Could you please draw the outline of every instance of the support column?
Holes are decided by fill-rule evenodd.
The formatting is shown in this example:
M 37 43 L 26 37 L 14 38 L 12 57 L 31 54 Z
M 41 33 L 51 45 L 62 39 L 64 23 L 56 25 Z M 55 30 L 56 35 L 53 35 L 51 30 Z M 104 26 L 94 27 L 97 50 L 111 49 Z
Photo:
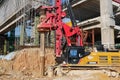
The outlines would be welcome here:
M 114 39 L 114 31 L 115 21 L 113 15 L 113 9 L 112 4 L 112 0 L 100 0 L 100 7 L 101 21 L 101 34 L 102 44 L 106 46 L 108 49 L 113 48 L 113 47 L 110 46 L 115 44 Z
M 21 25 L 20 30 L 20 46 L 23 46 L 24 45 L 24 41 L 25 31 L 25 25 L 23 25 L 25 24 Z
M 4 53 L 6 56 L 7 52 L 7 40 L 5 38 L 4 43 Z
M 10 31 L 9 44 L 9 52 L 15 51 L 14 50 L 15 38 L 15 29 L 14 29 Z
M 39 23 L 39 17 L 35 17 L 35 19 L 33 20 L 35 20 L 34 24 L 35 24 L 33 31 L 34 37 L 34 45 L 37 46 L 39 45 L 39 33 L 37 27 L 37 26 Z

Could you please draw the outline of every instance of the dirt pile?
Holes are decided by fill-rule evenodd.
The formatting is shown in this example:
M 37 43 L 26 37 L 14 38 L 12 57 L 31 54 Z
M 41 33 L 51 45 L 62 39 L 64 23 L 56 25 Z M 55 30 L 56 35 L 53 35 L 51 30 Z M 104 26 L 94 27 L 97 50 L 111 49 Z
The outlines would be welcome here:
M 12 61 L 2 60 L 0 60 L 0 75 L 7 74 L 5 73 L 10 73 L 11 70 L 12 72 Z
M 38 75 L 41 67 L 40 62 L 41 64 L 40 53 L 40 49 L 38 48 L 32 48 L 30 49 L 24 49 L 19 52 L 16 56 L 15 60 L 13 62 L 13 70 L 18 72 L 18 71 L 23 73 L 27 75 L 31 75 L 35 74 L 35 76 L 40 76 Z M 45 57 L 45 65 L 46 67 L 49 66 L 56 64 L 55 63 L 54 50 L 52 49 L 46 49 L 45 52 L 46 52 Z

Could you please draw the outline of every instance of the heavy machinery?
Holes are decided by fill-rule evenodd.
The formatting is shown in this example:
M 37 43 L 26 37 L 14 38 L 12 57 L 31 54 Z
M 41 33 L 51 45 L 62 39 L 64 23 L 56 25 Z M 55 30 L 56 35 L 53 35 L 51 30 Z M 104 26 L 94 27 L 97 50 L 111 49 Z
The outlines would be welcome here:
M 82 39 L 83 40 L 82 32 L 81 30 L 77 25 L 75 21 L 74 16 L 71 10 L 72 10 L 68 0 L 67 4 L 68 3 L 67 7 L 68 6 L 70 16 L 72 23 L 72 27 L 70 27 L 64 23 L 63 23 L 62 19 L 65 18 L 66 14 L 63 10 L 62 12 L 61 4 L 61 0 L 55 0 L 57 5 L 48 7 L 42 6 L 41 9 L 45 9 L 46 11 L 46 16 L 45 20 L 42 21 L 38 27 L 39 31 L 48 31 L 55 30 L 56 34 L 55 39 L 56 37 L 55 48 L 56 58 L 57 62 L 59 62 L 64 59 L 68 58 L 66 57 L 71 57 L 71 58 L 73 62 L 72 62 L 68 60 L 69 63 L 78 63 L 79 59 L 83 57 L 88 54 L 84 50 L 83 43 Z
M 67 63 L 62 65 L 65 66 L 92 66 L 94 67 L 99 66 L 101 67 L 120 66 L 120 53 L 118 52 L 86 52 L 84 48 L 83 39 L 83 34 L 82 30 L 78 27 L 75 19 L 70 5 L 69 0 L 66 0 L 68 12 L 69 13 L 72 24 L 72 27 L 70 27 L 63 22 L 62 19 L 66 17 L 66 13 L 63 11 L 62 10 L 61 4 L 62 4 L 61 0 L 55 0 L 55 6 L 43 6 L 39 8 L 45 10 L 45 15 L 43 20 L 42 21 L 38 26 L 39 31 L 44 32 L 54 30 L 56 35 L 55 36 L 55 52 L 56 60 L 58 63 L 65 62 Z

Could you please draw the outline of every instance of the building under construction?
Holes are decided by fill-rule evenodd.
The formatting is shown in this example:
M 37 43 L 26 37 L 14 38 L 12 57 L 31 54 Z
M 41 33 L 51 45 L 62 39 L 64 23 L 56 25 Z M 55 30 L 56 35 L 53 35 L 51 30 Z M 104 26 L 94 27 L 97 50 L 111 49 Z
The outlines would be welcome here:
M 119 17 L 119 7 L 120 1 L 118 0 L 108 1 L 110 0 L 73 0 L 73 2 L 71 4 L 73 8 L 73 13 L 74 11 L 75 18 L 78 22 L 78 25 L 85 31 L 87 31 L 85 35 L 86 36 L 84 40 L 86 45 L 90 44 L 89 45 L 101 44 L 106 46 L 109 48 L 115 46 L 115 44 L 119 44 L 120 43 L 119 36 L 119 28 L 120 30 L 119 24 L 120 26 Z M 8 35 L 9 39 L 7 39 L 7 41 L 15 45 L 18 46 L 19 43 L 21 46 L 27 44 L 38 45 L 39 43 L 39 35 L 37 31 L 35 25 L 36 27 L 39 22 L 39 18 L 38 20 L 39 14 L 39 9 L 38 9 L 40 5 L 50 5 L 47 0 L 46 1 L 38 0 L 21 0 L 17 1 L 15 0 L 11 1 L 7 0 L 1 0 L 0 11 L 0 34 L 4 36 L 4 35 Z M 15 38 L 15 34 L 19 36 L 21 37 Z M 67 9 L 66 8 L 62 9 L 65 10 L 67 13 Z M 12 42 L 11 41 L 11 40 L 9 41 L 10 38 L 13 39 Z M 17 29 L 15 33 L 15 28 L 17 28 Z M 2 44 L 1 47 L 3 46 Z M 14 5 L 11 5 L 12 4 Z M 69 19 L 69 16 L 68 17 Z
M 41 67 L 40 70 L 42 73 L 39 73 L 43 76 L 44 75 L 52 76 L 54 73 L 60 75 L 64 74 L 68 74 L 64 72 L 63 73 L 60 71 L 60 67 L 55 67 L 58 65 L 62 63 L 62 67 L 64 70 L 68 70 L 69 71 L 68 67 L 71 67 L 71 70 L 81 70 L 84 67 L 88 70 L 92 68 L 92 70 L 104 70 L 115 71 L 109 75 L 115 77 L 119 77 L 120 73 L 118 69 L 120 61 L 120 6 L 120 0 L 4 0 L 0 0 L 0 53 L 1 55 L 5 55 L 11 52 L 17 51 L 23 49 L 30 48 L 30 50 L 24 50 L 20 52 L 23 53 L 29 53 L 36 52 L 37 56 L 33 57 L 28 55 L 30 57 L 34 58 L 36 62 L 37 66 Z M 50 22 L 50 20 L 57 23 L 58 22 L 61 24 L 60 22 L 64 22 L 66 24 L 65 28 L 68 24 L 68 31 L 72 37 L 72 38 L 71 38 L 66 35 L 60 39 L 61 35 L 62 35 L 66 33 L 64 28 L 63 28 L 59 30 L 64 30 L 62 34 L 56 37 L 57 33 L 57 28 L 60 26 L 54 27 L 55 26 L 59 24 L 54 24 L 50 23 L 54 26 L 51 27 L 49 24 L 46 29 L 45 25 L 41 27 L 42 23 L 42 18 L 44 23 L 45 24 Z M 16 69 L 17 70 L 21 69 L 20 70 L 24 73 L 24 70 L 27 70 L 26 66 L 33 69 L 37 67 L 35 66 L 30 67 L 31 65 L 27 63 L 33 63 L 28 58 L 26 54 L 23 54 L 25 61 L 21 61 L 21 56 L 14 61 L 17 61 L 12 63 L 13 68 L 17 63 L 18 65 Z M 54 66 L 50 67 L 47 74 L 43 73 L 46 69 L 42 69 L 47 66 L 45 62 L 47 59 L 49 63 L 49 59 L 45 58 L 47 54 L 44 54 L 50 52 L 51 49 L 52 57 L 51 61 L 52 60 L 54 61 Z M 72 31 L 78 31 L 74 29 L 76 28 L 71 28 L 71 26 L 74 27 L 73 20 L 75 21 L 79 30 L 82 32 L 78 34 L 74 33 L 76 35 L 72 35 Z M 106 69 L 113 66 L 113 65 L 118 68 L 116 69 L 118 70 Z M 40 50 L 34 51 L 37 49 L 33 50 L 32 48 L 36 48 L 39 49 L 40 46 Z M 24 74 L 30 75 L 32 74 L 29 74 L 30 70 Z M 63 44 L 66 46 L 59 47 L 55 47 L 61 45 Z M 44 11 L 42 6 L 47 6 Z M 77 43 L 77 40 L 80 45 L 76 47 Z M 69 14 L 71 10 L 72 14 L 70 16 Z M 55 64 L 55 61 L 56 59 L 56 61 L 59 64 Z M 67 1 L 71 1 L 68 5 Z M 72 6 L 68 8 L 67 8 L 70 4 Z M 110 80 L 106 78 L 102 80 Z M 62 12 L 67 14 L 62 15 Z M 51 17 L 51 13 L 53 13 L 52 18 Z M 48 19 L 49 20 L 45 21 L 44 20 L 48 18 Z M 59 55 L 63 57 L 58 58 Z M 62 6 L 62 10 L 61 12 L 60 10 Z M 71 16 L 75 18 L 71 19 Z M 42 53 L 39 56 L 38 53 Z M 103 72 L 105 73 L 109 74 L 108 72 Z M 55 72 L 52 73 L 53 69 Z M 72 40 L 74 38 L 73 42 L 72 44 Z M 1 75 L 1 70 L 0 72 L 0 77 Z M 114 72 L 115 72 L 116 75 L 114 75 Z M 58 2 L 62 1 L 62 3 Z M 43 16 L 41 19 L 41 15 Z M 59 35 L 59 31 L 58 29 L 58 33 Z M 84 52 L 84 51 L 88 51 L 88 52 Z M 85 53 L 85 55 L 81 54 Z M 82 66 L 82 68 L 80 67 L 78 66 Z M 78 41 L 83 40 L 80 42 Z M 80 35 L 80 37 L 77 36 Z M 64 65 L 65 68 L 63 68 Z M 59 13 L 56 12 L 58 11 Z M 58 14 L 60 13 L 61 15 Z M 58 18 L 59 15 L 59 20 Z M 68 44 L 67 42 L 68 39 Z M 71 44 L 70 42 L 71 39 Z M 56 52 L 58 51 L 59 53 Z M 24 62 L 26 63 L 21 63 Z M 21 65 L 23 64 L 24 66 Z M 100 66 L 99 68 L 97 67 Z M 97 80 L 99 79 L 94 79 Z

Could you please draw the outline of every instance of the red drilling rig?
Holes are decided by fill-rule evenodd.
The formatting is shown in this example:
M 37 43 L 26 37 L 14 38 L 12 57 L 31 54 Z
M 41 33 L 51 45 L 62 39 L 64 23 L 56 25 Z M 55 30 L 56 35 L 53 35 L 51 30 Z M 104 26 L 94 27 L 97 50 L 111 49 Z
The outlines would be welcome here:
M 72 11 L 71 6 L 69 2 L 69 0 L 66 0 L 68 12 L 69 13 L 72 24 L 72 27 L 69 26 L 65 24 L 62 20 L 62 19 L 66 17 L 66 13 L 63 11 L 62 10 L 62 4 L 61 0 L 55 0 L 55 6 L 42 6 L 40 9 L 46 10 L 45 11 L 46 16 L 38 26 L 39 31 L 43 31 L 42 32 L 46 31 L 50 31 L 54 30 L 56 35 L 55 36 L 56 41 L 55 42 L 55 50 L 56 60 L 58 60 L 58 61 L 63 59 L 63 55 L 65 60 L 66 59 L 67 59 L 66 61 L 70 63 L 78 63 L 79 59 L 86 55 L 85 50 L 84 52 L 83 41 L 82 30 L 78 27 Z M 67 61 L 70 59 L 67 58 L 72 58 L 69 60 L 73 60 L 71 61 Z M 65 39 L 63 42 L 63 38 Z
M 118 73 L 116 67 L 117 66 L 118 68 L 120 65 L 120 53 L 118 52 L 95 52 L 97 51 L 91 52 L 85 52 L 85 50 L 83 44 L 83 33 L 80 27 L 78 27 L 75 19 L 73 13 L 71 6 L 69 2 L 69 0 L 65 0 L 67 5 L 67 10 L 70 17 L 72 23 L 72 27 L 69 26 L 65 24 L 62 20 L 62 19 L 66 17 L 66 13 L 63 11 L 62 10 L 62 4 L 61 0 L 55 0 L 55 6 L 43 6 L 39 8 L 42 9 L 45 11 L 45 15 L 40 17 L 40 24 L 38 26 L 38 30 L 42 32 L 50 31 L 54 30 L 56 35 L 55 36 L 55 50 L 56 62 L 59 63 L 66 62 L 66 64 L 62 64 L 62 67 L 65 68 L 66 66 L 72 69 L 72 68 L 76 70 L 77 69 L 82 70 L 91 70 L 92 73 L 94 69 L 95 70 L 108 70 L 108 66 L 109 68 L 110 66 L 114 69 L 110 70 L 111 73 L 114 72 Z M 113 66 L 114 64 L 115 66 Z

